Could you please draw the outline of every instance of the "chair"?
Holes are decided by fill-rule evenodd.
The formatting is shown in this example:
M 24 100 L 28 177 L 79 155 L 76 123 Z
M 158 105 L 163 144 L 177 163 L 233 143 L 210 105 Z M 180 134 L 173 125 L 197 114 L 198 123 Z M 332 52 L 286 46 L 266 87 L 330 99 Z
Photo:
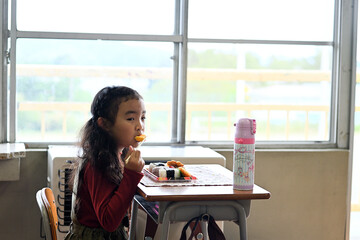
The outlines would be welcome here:
M 58 219 L 56 209 L 56 205 L 54 196 L 52 190 L 49 188 L 44 188 L 40 190 L 39 190 L 36 195 L 37 202 L 39 206 L 42 218 L 42 226 L 44 230 L 45 234 L 45 239 L 48 240 L 57 240 Z

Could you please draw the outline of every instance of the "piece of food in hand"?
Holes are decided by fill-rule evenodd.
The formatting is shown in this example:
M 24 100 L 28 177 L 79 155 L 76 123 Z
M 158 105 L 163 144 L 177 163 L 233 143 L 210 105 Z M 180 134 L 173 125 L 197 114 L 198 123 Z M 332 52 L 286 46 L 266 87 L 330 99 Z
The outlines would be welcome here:
M 177 168 L 180 170 L 181 174 L 185 177 L 191 177 L 192 176 L 185 168 L 181 167 Z
M 141 142 L 145 140 L 146 136 L 147 135 L 141 134 L 143 135 L 136 136 L 135 139 L 137 142 Z
M 138 143 L 139 142 L 137 147 L 139 147 L 144 141 L 146 137 L 146 135 L 142 134 L 143 135 L 136 136 L 135 139 Z M 128 164 L 130 158 L 132 154 L 132 152 L 125 160 L 125 164 Z

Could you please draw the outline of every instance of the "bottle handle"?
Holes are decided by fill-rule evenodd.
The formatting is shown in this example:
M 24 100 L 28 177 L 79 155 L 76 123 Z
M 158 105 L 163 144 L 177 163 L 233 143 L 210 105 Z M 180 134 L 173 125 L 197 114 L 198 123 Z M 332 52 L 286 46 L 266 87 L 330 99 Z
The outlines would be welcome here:
M 250 121 L 251 129 L 251 133 L 253 136 L 256 132 L 256 120 L 254 119 L 250 119 L 251 123 Z

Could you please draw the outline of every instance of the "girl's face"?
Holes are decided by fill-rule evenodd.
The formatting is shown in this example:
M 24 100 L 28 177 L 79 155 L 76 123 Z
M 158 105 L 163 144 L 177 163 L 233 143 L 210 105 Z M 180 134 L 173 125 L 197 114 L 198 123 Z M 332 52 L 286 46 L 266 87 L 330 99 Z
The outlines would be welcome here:
M 138 146 L 139 143 L 135 140 L 135 136 L 143 134 L 145 129 L 145 116 L 146 112 L 144 102 L 145 101 L 141 100 L 132 99 L 125 102 L 120 103 L 118 108 L 118 112 L 113 126 L 109 130 L 110 134 L 114 137 L 117 142 L 119 149 L 122 149 L 131 145 L 134 147 Z

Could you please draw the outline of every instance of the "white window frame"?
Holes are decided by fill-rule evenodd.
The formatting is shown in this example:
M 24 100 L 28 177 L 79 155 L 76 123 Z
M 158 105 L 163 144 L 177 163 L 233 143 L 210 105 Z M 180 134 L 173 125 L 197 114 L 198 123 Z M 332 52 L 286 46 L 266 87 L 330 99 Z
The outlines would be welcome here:
M 16 23 L 16 0 L 0 0 L 0 9 L 3 16 L 0 20 L 2 36 L 0 42 L 2 50 L 0 55 L 2 60 L 1 71 L 1 87 L 0 132 L 1 142 L 16 142 L 16 39 L 21 38 L 70 39 L 79 39 L 90 40 L 94 39 L 126 41 L 143 41 L 166 42 L 174 43 L 174 66 L 173 87 L 172 138 L 168 145 L 178 144 L 183 145 L 201 145 L 216 148 L 232 148 L 232 143 L 226 142 L 189 142 L 185 141 L 186 105 L 187 46 L 189 42 L 218 43 L 261 44 L 283 44 L 329 46 L 333 46 L 333 72 L 330 123 L 330 134 L 329 141 L 311 141 L 295 142 L 285 141 L 279 142 L 271 141 L 257 142 L 257 148 L 337 148 L 348 149 L 350 144 L 350 132 L 353 113 L 355 76 L 356 72 L 355 63 L 356 55 L 356 24 L 357 8 L 354 7 L 356 0 L 335 0 L 334 34 L 333 41 L 280 41 L 229 39 L 210 39 L 188 38 L 188 0 L 175 0 L 175 33 L 171 35 L 112 34 L 75 33 L 63 32 L 18 31 Z M 10 80 L 7 79 L 7 52 L 10 52 Z M 11 22 L 10 31 L 8 31 L 8 7 L 11 1 Z M 47 146 L 47 143 L 28 143 L 32 147 Z M 51 144 L 65 144 L 60 142 L 58 143 L 51 142 Z M 10 49 L 7 43 L 10 38 Z M 158 143 L 147 143 L 152 146 Z M 9 94 L 6 92 L 9 87 Z
M 0 20 L 0 30 L 1 34 L 0 41 L 0 50 L 1 48 L 0 57 L 1 61 L 0 76 L 0 99 L 1 103 L 0 108 L 0 143 L 7 142 L 7 125 L 8 127 L 7 118 L 7 78 L 8 52 L 8 38 L 9 34 L 8 27 L 8 2 L 5 0 L 0 0 L 0 15 L 2 16 Z

